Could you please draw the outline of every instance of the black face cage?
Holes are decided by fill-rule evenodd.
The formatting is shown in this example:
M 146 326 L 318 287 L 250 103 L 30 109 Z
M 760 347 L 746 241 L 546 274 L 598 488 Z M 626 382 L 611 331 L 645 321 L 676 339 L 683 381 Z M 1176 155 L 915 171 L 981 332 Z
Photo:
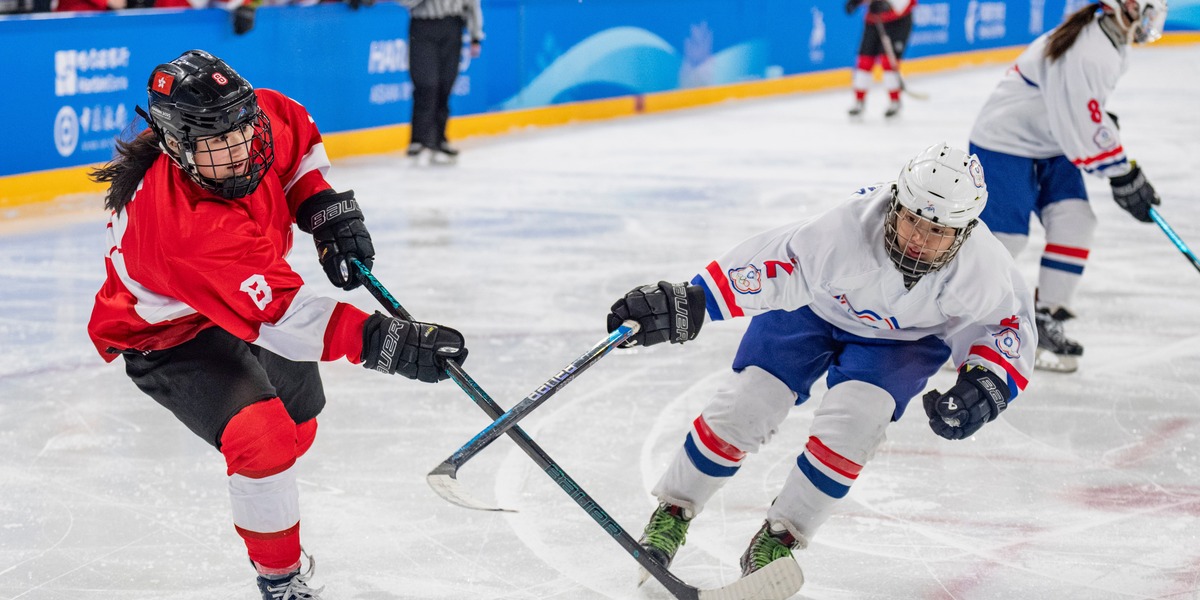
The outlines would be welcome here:
M 912 257 L 907 253 L 909 243 L 901 243 L 898 233 L 898 220 L 901 214 L 905 210 L 923 219 L 920 210 L 914 211 L 904 208 L 899 202 L 895 185 L 892 187 L 892 197 L 885 223 L 884 245 L 888 255 L 898 270 L 907 278 L 915 279 L 946 266 L 955 256 L 975 226 L 978 221 L 973 221 L 963 228 L 945 227 L 954 231 L 954 240 L 950 247 L 940 252 L 931 261 Z
M 207 150 L 200 150 L 200 140 L 187 135 L 180 141 L 180 152 L 177 158 L 180 167 L 201 187 L 225 199 L 239 198 L 253 193 L 273 164 L 274 156 L 272 127 L 269 119 L 261 109 L 256 109 L 252 116 L 244 120 L 225 134 L 244 128 L 253 128 L 245 144 L 232 144 L 221 140 L 221 135 L 205 136 Z M 210 178 L 200 174 L 197 162 L 219 173 L 226 168 L 236 168 L 236 172 L 228 177 Z M 219 155 L 226 158 L 220 162 L 211 159 Z

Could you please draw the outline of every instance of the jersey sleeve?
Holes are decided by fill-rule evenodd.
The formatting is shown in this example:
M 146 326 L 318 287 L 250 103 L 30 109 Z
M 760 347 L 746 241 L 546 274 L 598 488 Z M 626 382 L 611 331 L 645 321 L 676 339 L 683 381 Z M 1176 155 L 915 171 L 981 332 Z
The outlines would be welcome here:
M 272 168 L 278 175 L 283 186 L 291 213 L 295 215 L 300 204 L 317 193 L 331 188 L 325 177 L 331 167 L 321 135 L 314 121 L 305 108 L 295 101 L 273 90 L 258 89 L 259 99 L 272 121 L 271 125 L 274 139 L 276 160 Z
M 1043 87 L 1050 129 L 1066 157 L 1078 167 L 1089 173 L 1110 178 L 1126 174 L 1131 168 L 1120 138 L 1116 124 L 1104 109 L 1109 93 L 1113 90 L 1120 75 L 1120 64 L 1107 48 L 1105 52 L 1093 52 L 1088 44 L 1067 52 L 1058 60 L 1047 65 Z
M 335 360 L 344 357 L 353 362 L 361 362 L 362 326 L 368 316 L 354 307 L 312 293 L 267 238 L 259 234 L 251 220 L 227 216 L 218 221 L 213 229 L 193 239 L 181 241 L 181 248 L 187 248 L 187 255 L 168 256 L 171 275 L 169 282 L 173 295 L 231 334 L 289 359 L 299 361 Z M 225 210 L 226 215 L 238 214 Z
M 705 289 L 708 319 L 714 321 L 759 314 L 773 310 L 795 310 L 810 303 L 814 299 L 797 258 L 802 231 L 798 224 L 791 224 L 752 237 L 735 246 L 719 258 L 711 262 L 690 282 Z
M 1037 342 L 1037 333 L 1033 310 L 1032 296 L 1021 281 L 1016 280 L 1013 293 L 1006 294 L 995 306 L 977 316 L 957 317 L 952 322 L 951 333 L 945 340 L 952 353 L 952 358 L 960 369 L 969 365 L 984 366 L 1006 381 L 1010 391 L 1010 401 L 1026 388 L 1033 369 Z

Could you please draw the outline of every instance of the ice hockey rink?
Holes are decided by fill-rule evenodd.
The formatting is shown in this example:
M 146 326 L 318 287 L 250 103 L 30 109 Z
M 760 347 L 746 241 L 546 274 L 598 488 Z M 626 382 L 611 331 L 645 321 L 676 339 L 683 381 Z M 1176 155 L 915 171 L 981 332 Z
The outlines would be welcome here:
M 930 101 L 908 101 L 902 119 L 883 122 L 885 94 L 875 89 L 862 123 L 847 120 L 848 90 L 727 103 L 699 109 L 466 140 L 458 166 L 413 168 L 398 154 L 336 162 L 330 182 L 357 192 L 377 247 L 376 275 L 417 319 L 449 324 L 465 332 L 471 352 L 465 368 L 498 403 L 510 407 L 604 336 L 604 317 L 611 302 L 638 283 L 687 279 L 732 244 L 760 230 L 817 214 L 865 184 L 892 179 L 910 156 L 940 140 L 964 146 L 974 116 L 1005 68 L 989 66 L 909 79 Z M 1039 373 L 1003 417 L 967 441 L 947 442 L 931 433 L 917 404 L 889 430 L 888 440 L 810 547 L 797 555 L 808 580 L 797 599 L 1195 599 L 1200 591 L 1200 277 L 1156 226 L 1136 222 L 1113 203 L 1106 180 L 1088 180 L 1101 225 L 1068 332 L 1087 347 L 1081 370 L 1073 375 Z M 0 242 L 0 599 L 257 599 L 241 540 L 232 528 L 223 459 L 132 385 L 118 364 L 104 364 L 87 339 L 85 326 L 104 271 L 104 212 L 97 197 L 87 212 L 67 211 L 58 219 L 6 219 Z M 636 563 L 508 439 L 499 440 L 460 470 L 460 481 L 478 497 L 519 511 L 507 514 L 470 511 L 448 504 L 428 489 L 423 476 L 490 421 L 450 382 L 430 386 L 340 363 L 321 365 L 329 400 L 315 445 L 300 464 L 304 540 L 327 598 L 363 600 L 434 599 L 668 599 L 656 582 L 636 588 Z M 522 422 L 548 454 L 636 538 L 655 504 L 649 491 L 728 365 L 747 320 L 709 324 L 692 344 L 611 353 Z M 1138 48 L 1109 108 L 1120 115 L 1123 142 L 1165 200 L 1160 212 L 1185 240 L 1200 248 L 1200 175 L 1200 46 Z M 793 410 L 775 441 L 754 457 L 695 521 L 673 571 L 693 585 L 712 588 L 738 578 L 737 561 L 803 445 L 822 386 L 810 402 Z M 365 291 L 345 293 L 328 286 L 303 233 L 290 259 L 307 281 L 366 310 L 378 305 Z M 1031 281 L 1037 272 L 1036 251 L 1018 260 Z M 930 384 L 945 390 L 955 375 L 942 371 Z

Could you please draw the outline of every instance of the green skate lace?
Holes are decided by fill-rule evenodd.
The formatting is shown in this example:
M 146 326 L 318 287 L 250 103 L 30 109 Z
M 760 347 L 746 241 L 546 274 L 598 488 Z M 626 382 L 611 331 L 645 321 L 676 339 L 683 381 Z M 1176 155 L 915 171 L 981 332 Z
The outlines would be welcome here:
M 752 564 L 755 571 L 764 567 L 776 560 L 780 558 L 792 556 L 791 548 L 781 542 L 765 529 L 754 542 L 750 551 Z
M 678 549 L 684 542 L 689 522 L 675 517 L 670 514 L 664 509 L 656 510 L 650 522 L 646 527 L 644 533 L 644 538 L 647 544 L 665 552 L 670 556 L 674 556 Z

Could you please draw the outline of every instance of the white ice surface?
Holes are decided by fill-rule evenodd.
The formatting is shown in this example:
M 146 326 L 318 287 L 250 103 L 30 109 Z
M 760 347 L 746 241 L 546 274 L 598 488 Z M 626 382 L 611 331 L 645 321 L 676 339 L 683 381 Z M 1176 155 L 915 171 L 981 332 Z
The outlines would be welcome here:
M 729 103 L 701 109 L 466 141 L 454 168 L 410 168 L 399 154 L 341 161 L 330 174 L 335 187 L 356 189 L 379 252 L 376 274 L 417 318 L 454 325 L 468 336 L 470 374 L 504 407 L 512 405 L 603 336 L 607 306 L 636 283 L 686 279 L 732 243 L 771 226 L 820 212 L 862 185 L 892 178 L 906 159 L 934 141 L 963 145 L 975 114 L 1004 69 L 987 67 L 909 80 L 933 100 L 908 103 L 900 121 L 883 122 L 884 94 L 872 94 L 864 123 L 847 121 L 848 91 Z M 1155 226 L 1137 223 L 1112 203 L 1106 181 L 1087 181 L 1101 225 L 1069 331 L 1088 348 L 1079 374 L 1039 374 L 1005 416 L 969 441 L 947 442 L 931 434 L 917 407 L 889 430 L 889 439 L 809 549 L 798 555 L 809 581 L 799 597 L 817 599 L 1198 598 L 1200 582 L 1200 277 Z M 230 520 L 222 459 L 93 352 L 84 332 L 93 296 L 103 277 L 104 215 L 95 215 L 64 226 L 30 225 L 0 241 L 0 599 L 254 599 L 253 576 Z M 666 599 L 662 588 L 635 589 L 636 564 L 506 438 L 463 467 L 459 477 L 475 495 L 521 511 L 511 516 L 467 511 L 442 502 L 424 484 L 424 474 L 489 422 L 454 384 L 424 385 L 342 363 L 322 365 L 329 400 L 315 446 L 301 463 L 304 544 L 318 559 L 317 579 L 332 599 Z M 714 375 L 727 369 L 746 321 L 709 324 L 695 343 L 611 354 L 529 417 L 525 429 L 635 537 L 654 505 L 648 491 L 701 408 Z M 1162 213 L 1186 240 L 1199 246 L 1200 46 L 1139 49 L 1110 107 L 1120 114 L 1125 144 L 1164 198 Z M 737 578 L 737 560 L 803 444 L 820 388 L 810 403 L 793 411 L 777 439 L 749 462 L 695 523 L 675 563 L 680 577 L 708 588 Z M 306 280 L 324 281 L 307 238 L 300 237 L 292 259 Z M 368 293 L 327 290 L 366 309 L 377 306 Z M 1029 278 L 1036 276 L 1036 251 L 1019 260 Z M 954 376 L 943 371 L 930 384 L 945 388 Z

